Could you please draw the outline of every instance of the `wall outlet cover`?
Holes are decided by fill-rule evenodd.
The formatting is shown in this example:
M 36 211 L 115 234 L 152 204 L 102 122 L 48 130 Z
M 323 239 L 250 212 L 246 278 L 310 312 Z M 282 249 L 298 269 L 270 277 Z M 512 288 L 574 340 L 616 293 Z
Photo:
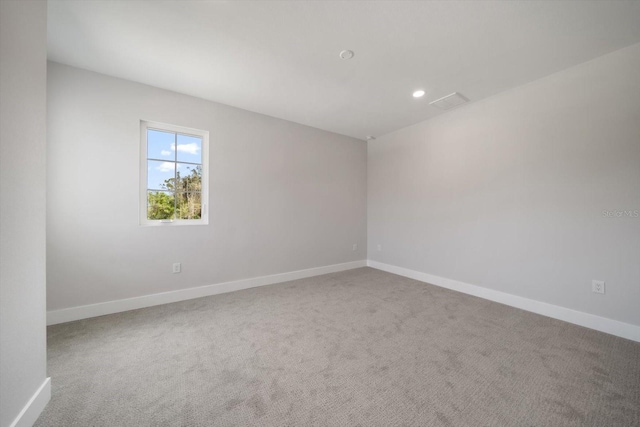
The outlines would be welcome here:
M 603 281 L 596 280 L 592 280 L 592 292 L 596 293 L 605 294 L 605 282 Z

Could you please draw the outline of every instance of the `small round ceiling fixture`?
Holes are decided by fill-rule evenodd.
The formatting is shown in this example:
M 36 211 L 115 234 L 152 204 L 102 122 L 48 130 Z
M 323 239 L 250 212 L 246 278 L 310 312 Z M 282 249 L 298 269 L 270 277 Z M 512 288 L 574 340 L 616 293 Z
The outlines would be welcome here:
M 376 136 L 369 135 L 367 137 L 366 135 L 366 140 L 369 141 L 377 139 L 374 137 Z
M 419 98 L 425 95 L 425 91 L 423 90 L 418 90 L 412 93 L 414 98 Z
M 354 52 L 351 50 L 342 50 L 339 55 L 341 59 L 346 60 L 350 59 L 354 57 Z

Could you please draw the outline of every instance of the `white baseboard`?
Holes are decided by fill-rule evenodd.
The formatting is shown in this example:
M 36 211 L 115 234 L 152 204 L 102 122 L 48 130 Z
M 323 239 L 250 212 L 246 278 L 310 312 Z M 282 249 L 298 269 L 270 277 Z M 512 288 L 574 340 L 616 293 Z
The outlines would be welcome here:
M 137 309 L 240 290 L 310 277 L 367 266 L 441 287 L 475 296 L 546 316 L 635 341 L 640 342 L 640 326 L 630 324 L 514 295 L 454 280 L 370 260 L 357 261 L 247 279 L 137 297 L 52 311 L 47 312 L 47 324 L 51 325 Z
M 549 317 L 578 325 L 635 341 L 640 342 L 640 326 L 630 324 L 590 314 L 567 308 L 546 303 L 462 282 L 370 260 L 366 264 L 374 268 L 427 283 L 478 297 Z
M 50 400 L 51 396 L 51 384 L 49 376 L 34 394 L 11 424 L 10 427 L 32 427 Z
M 367 266 L 367 260 L 360 260 L 351 262 L 283 273 L 197 287 L 112 301 L 57 310 L 47 312 L 47 324 L 51 325 L 126 311 L 175 302 L 246 289 L 337 272 Z

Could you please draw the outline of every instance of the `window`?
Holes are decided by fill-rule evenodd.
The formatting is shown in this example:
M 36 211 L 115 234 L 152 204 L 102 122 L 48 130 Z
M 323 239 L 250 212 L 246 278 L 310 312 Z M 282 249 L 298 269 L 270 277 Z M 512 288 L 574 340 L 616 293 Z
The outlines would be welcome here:
M 208 202 L 208 132 L 199 130 L 158 123 L 141 121 L 141 144 L 140 221 L 141 225 L 201 225 L 208 224 L 207 206 Z

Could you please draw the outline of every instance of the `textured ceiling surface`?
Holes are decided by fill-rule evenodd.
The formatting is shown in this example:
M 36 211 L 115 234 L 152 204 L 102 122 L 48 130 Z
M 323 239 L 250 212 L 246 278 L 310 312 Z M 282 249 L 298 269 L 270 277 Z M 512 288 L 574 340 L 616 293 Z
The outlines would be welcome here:
M 457 91 L 473 102 L 630 45 L 640 42 L 640 1 L 470 2 L 313 1 L 71 1 L 49 0 L 48 33 L 50 60 L 214 101 L 362 139 L 369 135 L 379 136 L 443 113 L 428 102 Z M 339 53 L 346 48 L 356 52 L 352 60 L 340 60 Z M 414 99 L 411 94 L 418 88 L 426 91 L 424 98 Z

